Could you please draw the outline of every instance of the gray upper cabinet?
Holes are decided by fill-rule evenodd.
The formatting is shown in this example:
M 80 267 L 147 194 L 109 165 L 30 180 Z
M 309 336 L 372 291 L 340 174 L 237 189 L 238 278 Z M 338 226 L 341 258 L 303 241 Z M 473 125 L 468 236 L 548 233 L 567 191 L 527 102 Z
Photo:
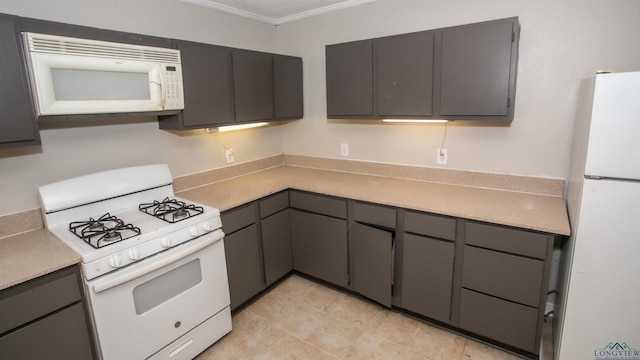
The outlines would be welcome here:
M 442 34 L 442 55 L 440 106 L 440 115 L 447 118 L 471 118 L 476 119 L 489 118 L 493 120 L 513 120 L 515 89 L 515 79 L 517 50 L 518 26 L 517 19 L 507 19 L 447 29 Z
M 22 46 L 17 25 L 18 18 L 11 16 L 0 14 L 0 63 L 0 111 L 0 148 L 40 144 L 40 140 L 35 112 L 32 106 L 25 66 L 22 56 Z
M 298 57 L 287 56 L 283 55 L 273 55 L 274 87 L 274 107 L 276 120 L 295 119 L 302 118 L 304 113 L 303 104 L 303 88 L 302 65 L 302 59 Z
M 360 119 L 380 119 L 389 118 L 508 121 L 513 119 L 514 109 L 519 31 L 518 17 L 480 23 L 326 46 L 327 116 L 331 118 Z
M 183 70 L 183 78 L 185 106 L 183 111 L 175 115 L 165 116 L 160 117 L 159 127 L 163 129 L 177 129 L 200 128 L 212 126 L 218 126 L 232 123 L 234 118 L 233 85 L 231 58 L 231 49 L 223 47 L 205 44 L 182 41 L 177 41 L 177 47 L 180 51 Z
M 185 103 L 185 108 L 180 114 L 159 117 L 159 128 L 171 130 L 192 129 L 221 126 L 247 122 L 298 119 L 303 117 L 302 72 L 302 59 L 297 57 L 250 51 L 192 42 L 177 40 L 176 45 L 181 52 Z
M 374 115 L 373 108 L 373 44 L 372 40 L 362 41 L 326 46 L 327 117 L 331 118 L 354 117 L 370 118 Z
M 239 50 L 232 50 L 235 105 L 236 119 L 237 122 L 245 122 L 271 120 L 274 116 L 273 77 L 273 58 L 271 54 Z
M 424 32 L 402 36 L 398 36 L 381 39 L 376 42 L 377 74 L 377 96 L 378 116 L 383 117 L 395 116 L 396 117 L 413 116 L 430 117 L 433 113 L 433 78 L 434 34 L 430 32 Z

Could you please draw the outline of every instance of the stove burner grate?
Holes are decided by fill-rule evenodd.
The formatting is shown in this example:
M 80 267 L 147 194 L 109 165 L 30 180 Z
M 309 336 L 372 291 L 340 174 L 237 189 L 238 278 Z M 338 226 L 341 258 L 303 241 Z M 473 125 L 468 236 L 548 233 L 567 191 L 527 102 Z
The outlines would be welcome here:
M 203 207 L 185 203 L 184 201 L 180 201 L 176 199 L 167 198 L 161 201 L 154 201 L 151 203 L 144 203 L 139 205 L 139 210 L 169 223 L 174 223 L 203 213 L 204 211 Z
M 87 243 L 97 249 L 141 234 L 141 230 L 133 225 L 125 223 L 120 219 L 107 213 L 96 220 L 92 218 L 86 221 L 71 222 L 68 229 L 74 234 Z

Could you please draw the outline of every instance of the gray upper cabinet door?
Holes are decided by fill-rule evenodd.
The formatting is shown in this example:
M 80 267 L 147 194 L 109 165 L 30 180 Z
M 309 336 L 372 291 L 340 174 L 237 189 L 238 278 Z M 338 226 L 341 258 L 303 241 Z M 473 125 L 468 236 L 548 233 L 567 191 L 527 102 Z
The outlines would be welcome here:
M 0 116 L 0 148 L 28 145 L 40 145 L 40 139 L 34 110 L 32 106 L 25 66 L 22 59 L 22 46 L 16 24 L 17 18 L 0 14 L 0 61 Z
M 274 55 L 273 59 L 274 73 L 274 99 L 275 117 L 277 120 L 282 119 L 298 119 L 303 117 L 303 89 L 302 62 L 302 58 L 280 55 Z
M 419 33 L 385 38 L 376 41 L 377 69 L 378 90 L 377 97 L 378 115 L 382 117 L 395 116 L 421 116 L 428 117 L 432 116 L 434 45 L 434 33 L 430 32 Z
M 273 76 L 272 54 L 238 50 L 233 50 L 232 54 L 236 121 L 241 122 L 261 121 L 270 120 L 274 117 Z
M 485 117 L 495 120 L 512 120 L 514 103 L 518 29 L 517 19 L 513 18 L 451 28 L 442 31 L 440 115 L 453 119 L 457 116 L 472 116 L 478 119 Z
M 339 118 L 343 116 L 351 117 L 356 116 L 369 117 L 373 116 L 373 44 L 371 40 L 353 42 L 326 46 L 327 116 L 331 118 Z
M 211 127 L 232 123 L 234 119 L 233 98 L 233 84 L 231 62 L 231 49 L 212 45 L 182 41 L 178 41 L 177 46 L 180 51 L 183 71 L 184 96 L 185 106 L 182 112 L 175 115 L 159 117 L 159 126 L 163 129 L 182 129 Z

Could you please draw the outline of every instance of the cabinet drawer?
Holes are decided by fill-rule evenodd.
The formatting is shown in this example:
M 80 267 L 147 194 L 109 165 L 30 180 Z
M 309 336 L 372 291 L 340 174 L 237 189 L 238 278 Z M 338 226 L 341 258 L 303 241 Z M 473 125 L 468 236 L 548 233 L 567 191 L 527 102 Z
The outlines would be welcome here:
M 264 199 L 259 202 L 260 218 L 265 218 L 278 212 L 289 207 L 289 201 L 288 190 L 280 193 L 272 195 Z
M 544 262 L 537 260 L 469 246 L 465 246 L 464 251 L 462 287 L 471 289 L 537 308 L 540 304 L 540 293 L 543 280 Z
M 347 205 L 346 200 L 303 192 L 292 191 L 290 194 L 290 201 L 291 207 L 312 212 L 334 217 L 339 218 L 346 219 L 347 215 Z
M 388 207 L 364 203 L 358 202 L 354 202 L 354 219 L 359 222 L 364 223 L 381 226 L 392 229 L 396 229 L 396 209 Z
M 538 309 L 533 308 L 513 303 L 486 295 L 463 289 L 461 294 L 460 313 L 460 328 L 467 330 L 474 333 L 535 354 L 539 352 L 535 345 L 536 341 Z
M 75 270 L 64 270 L 64 271 L 45 276 L 8 290 L 5 290 L 0 298 L 0 314 L 2 314 L 2 320 L 0 323 L 0 334 L 17 327 L 57 310 L 81 299 L 81 295 L 77 277 Z
M 221 215 L 222 228 L 225 234 L 230 234 L 236 231 L 254 223 L 257 221 L 256 216 L 256 206 L 254 202 L 250 204 L 245 206 L 238 207 L 224 212 Z
M 466 231 L 465 240 L 466 244 L 470 244 L 492 249 L 533 257 L 541 259 L 545 259 L 547 246 L 547 235 L 520 230 L 501 227 L 473 222 L 466 223 Z
M 405 215 L 405 231 L 418 234 L 454 241 L 456 233 L 456 219 L 447 217 L 424 213 L 415 212 L 411 211 L 407 211 Z
M 10 333 L 0 338 L 0 353 L 8 359 L 75 359 L 93 359 L 89 336 L 87 329 L 83 308 L 80 302 L 65 309 L 50 315 Z

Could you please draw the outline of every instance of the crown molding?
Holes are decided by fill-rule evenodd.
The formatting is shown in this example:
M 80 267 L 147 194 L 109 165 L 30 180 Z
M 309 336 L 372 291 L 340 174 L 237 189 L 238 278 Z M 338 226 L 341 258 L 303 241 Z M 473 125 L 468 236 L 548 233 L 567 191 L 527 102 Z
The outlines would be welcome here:
M 274 18 L 265 16 L 226 5 L 209 0 L 177 0 L 181 2 L 209 8 L 239 16 L 259 21 L 273 25 L 278 25 L 334 11 L 377 1 L 379 0 L 350 0 L 310 10 L 279 18 Z

